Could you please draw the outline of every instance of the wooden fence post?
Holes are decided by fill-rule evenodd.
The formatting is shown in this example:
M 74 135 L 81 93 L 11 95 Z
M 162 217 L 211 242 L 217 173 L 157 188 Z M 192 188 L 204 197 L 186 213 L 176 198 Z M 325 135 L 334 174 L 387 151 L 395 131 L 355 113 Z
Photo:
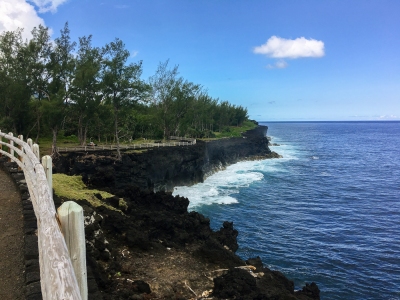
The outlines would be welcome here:
M 21 156 L 19 155 L 18 157 L 21 162 L 23 163 L 23 156 Z M 18 137 L 22 142 L 23 140 L 23 135 L 18 135 Z M 18 147 L 23 153 L 23 149 L 22 145 L 19 145 Z M 19 168 L 17 169 L 21 171 L 22 169 L 21 167 L 17 167 Z
M 9 147 L 9 152 L 11 156 L 14 156 L 14 149 L 12 149 L 12 147 Z M 13 146 L 14 145 L 14 141 L 13 140 L 9 140 L 9 142 L 10 146 Z M 11 132 L 7 133 L 11 136 L 13 136 L 13 133 Z M 10 158 L 7 160 L 10 162 L 12 162 L 12 159 Z
M 28 145 L 12 135 L 5 135 L 7 142 L 7 147 L 11 148 L 12 143 L 17 145 L 13 149 L 16 155 L 9 153 L 5 154 L 24 170 L 24 174 L 31 198 L 34 212 L 38 220 L 38 241 L 39 259 L 42 296 L 44 300 L 65 299 L 81 299 L 80 292 L 78 284 L 66 244 L 56 219 L 56 211 L 52 200 L 43 166 L 40 163 L 36 156 L 31 150 Z M 24 164 L 17 158 L 21 156 L 24 156 Z M 22 152 L 18 146 L 23 146 Z
M 77 280 L 82 300 L 87 300 L 88 298 L 87 280 L 86 257 L 85 235 L 84 230 L 84 216 L 82 207 L 73 201 L 66 201 L 58 208 L 58 212 L 63 234 L 65 239 Z
M 32 150 L 33 152 L 39 161 L 40 161 L 40 154 L 39 145 L 35 143 L 34 145 L 33 143 Z
M 27 141 L 28 146 L 29 144 L 29 146 L 31 150 L 33 146 L 33 142 L 31 138 L 28 138 Z
M 52 194 L 52 160 L 51 156 L 47 155 L 42 157 L 42 165 L 44 169 L 49 187 L 51 196 Z

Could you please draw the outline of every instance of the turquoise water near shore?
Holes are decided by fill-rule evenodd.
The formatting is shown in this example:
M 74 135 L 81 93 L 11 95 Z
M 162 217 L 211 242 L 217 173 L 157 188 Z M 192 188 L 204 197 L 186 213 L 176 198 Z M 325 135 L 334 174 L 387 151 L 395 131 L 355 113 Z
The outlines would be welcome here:
M 322 299 L 400 299 L 400 122 L 273 122 L 263 124 L 268 126 L 268 136 L 272 136 L 272 142 L 281 144 L 270 148 L 283 156 L 283 158 L 258 161 L 241 162 L 211 176 L 203 183 L 188 187 L 177 187 L 173 193 L 188 197 L 190 201 L 189 210 L 195 210 L 209 217 L 213 228 L 218 229 L 225 220 L 234 221 L 234 226 L 239 232 L 239 249 L 237 253 L 243 258 L 260 256 L 266 266 L 282 271 L 299 288 L 307 282 L 315 281 L 320 286 Z

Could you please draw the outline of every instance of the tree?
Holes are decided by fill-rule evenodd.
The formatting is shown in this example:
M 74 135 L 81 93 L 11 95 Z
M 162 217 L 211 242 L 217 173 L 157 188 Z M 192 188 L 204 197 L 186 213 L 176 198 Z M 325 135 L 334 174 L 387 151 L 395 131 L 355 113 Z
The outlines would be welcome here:
M 50 72 L 52 63 L 51 58 L 53 51 L 53 46 L 50 37 L 48 28 L 40 25 L 32 30 L 32 38 L 27 45 L 27 54 L 26 64 L 28 68 L 28 76 L 29 80 L 28 84 L 31 92 L 31 97 L 30 108 L 34 115 L 34 123 L 28 134 L 36 127 L 36 141 L 37 143 L 41 130 L 41 123 L 43 115 L 42 100 L 49 101 L 49 86 L 51 82 L 52 73 Z
M 168 59 L 165 63 L 160 63 L 155 75 L 150 78 L 150 83 L 152 87 L 152 96 L 153 104 L 158 110 L 164 137 L 165 139 L 172 133 L 177 134 L 181 125 L 182 125 L 181 121 L 188 110 L 190 106 L 190 101 L 194 99 L 201 90 L 201 86 L 190 82 L 186 80 L 182 77 L 178 77 L 178 65 L 171 69 L 168 69 Z
M 121 40 L 117 39 L 100 49 L 92 46 L 90 36 L 80 38 L 78 52 L 74 53 L 76 43 L 71 40 L 67 22 L 59 37 L 51 41 L 48 28 L 40 25 L 32 31 L 33 38 L 25 43 L 22 39 L 22 30 L 0 33 L 0 126 L 25 135 L 36 134 L 36 142 L 42 133 L 51 133 L 53 138 L 52 155 L 57 155 L 57 135 L 60 129 L 70 132 L 77 132 L 80 144 L 85 144 L 88 135 L 107 140 L 114 138 L 117 144 L 118 157 L 121 158 L 119 145 L 121 137 L 126 140 L 141 136 L 157 138 L 189 134 L 195 137 L 213 136 L 213 130 L 228 130 L 227 126 L 240 126 L 247 118 L 247 109 L 211 98 L 202 87 L 187 80 L 179 75 L 178 66 L 168 68 L 168 61 L 160 63 L 154 76 L 146 83 L 140 78 L 142 73 L 142 62 L 128 63 L 130 54 Z
M 196 98 L 196 100 L 190 108 L 188 112 L 186 113 L 184 121 L 188 130 L 189 134 L 194 137 L 210 137 L 212 130 L 213 132 L 214 119 L 218 104 L 218 100 L 211 97 L 203 90 Z
M 197 96 L 200 91 L 201 87 L 193 83 L 186 81 L 181 81 L 175 87 L 172 92 L 172 101 L 168 117 L 168 135 L 172 134 L 173 135 L 177 136 L 185 133 L 189 124 L 185 124 L 184 119 L 187 114 L 189 110 L 197 101 Z
M 112 105 L 114 114 L 114 124 L 115 136 L 117 144 L 117 153 L 118 159 L 121 159 L 119 140 L 119 115 L 122 110 L 132 105 L 133 103 L 147 100 L 147 95 L 150 90 L 150 88 L 145 82 L 140 79 L 142 72 L 142 62 L 133 63 L 126 65 L 128 59 L 130 55 L 129 51 L 125 49 L 125 45 L 119 38 L 104 47 L 104 55 L 102 75 L 103 91 L 106 101 Z
M 11 131 L 22 133 L 27 129 L 29 119 L 29 110 L 30 92 L 28 87 L 27 70 L 25 62 L 26 58 L 26 46 L 22 39 L 22 28 L 15 31 L 4 32 L 0 36 L 0 114 L 2 117 L 0 121 L 4 127 L 8 127 Z
M 99 48 L 93 48 L 91 44 L 91 36 L 79 38 L 79 48 L 76 60 L 76 66 L 72 83 L 70 96 L 72 104 L 71 104 L 73 112 L 75 113 L 78 120 L 78 138 L 81 145 L 86 144 L 87 133 L 89 124 L 92 120 L 96 111 L 102 100 L 100 73 L 101 68 L 102 54 Z
M 52 157 L 57 156 L 57 135 L 66 115 L 66 110 L 69 104 L 70 96 L 70 88 L 72 84 L 75 62 L 72 52 L 74 51 L 77 42 L 71 42 L 69 26 L 67 22 L 61 32 L 61 36 L 55 39 L 55 46 L 54 51 L 50 53 L 51 60 L 49 66 L 49 71 L 51 74 L 51 81 L 48 87 L 48 102 L 44 102 L 45 104 L 44 108 L 47 122 L 52 132 Z

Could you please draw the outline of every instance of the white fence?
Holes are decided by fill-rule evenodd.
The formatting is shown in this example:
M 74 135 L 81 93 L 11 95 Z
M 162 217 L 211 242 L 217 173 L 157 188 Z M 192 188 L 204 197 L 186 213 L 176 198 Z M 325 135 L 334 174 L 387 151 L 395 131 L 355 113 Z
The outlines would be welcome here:
M 15 162 L 23 171 L 25 176 L 38 225 L 38 243 L 42 297 L 46 300 L 62 299 L 64 300 L 69 299 L 73 300 L 85 298 L 85 296 L 81 296 L 79 288 L 69 254 L 67 246 L 58 224 L 56 211 L 44 169 L 39 160 L 39 154 L 37 146 L 33 145 L 31 141 L 27 143 L 23 142 L 23 137 L 15 138 L 12 133 L 7 134 L 0 132 L 0 155 L 6 155 L 10 160 Z M 4 146 L 8 147 L 8 151 L 5 151 Z M 36 150 L 36 156 L 32 150 Z
M 170 136 L 170 140 L 174 140 L 187 141 L 192 145 L 196 144 L 196 139 L 192 138 L 188 138 L 175 136 Z
M 157 148 L 161 147 L 180 146 L 188 146 L 196 144 L 196 139 L 170 136 L 170 140 L 179 140 L 176 142 L 171 142 L 149 143 L 134 144 L 126 145 L 120 145 L 120 150 L 139 149 Z M 88 145 L 86 146 L 64 147 L 57 147 L 57 151 L 60 152 L 84 151 L 94 151 L 117 150 L 117 145 L 104 145 L 98 146 L 94 145 L 92 146 Z

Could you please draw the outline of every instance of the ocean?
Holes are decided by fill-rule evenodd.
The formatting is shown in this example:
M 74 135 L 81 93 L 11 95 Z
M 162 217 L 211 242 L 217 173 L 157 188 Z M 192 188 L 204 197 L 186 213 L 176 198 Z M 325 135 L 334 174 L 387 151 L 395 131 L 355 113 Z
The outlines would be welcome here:
M 269 126 L 268 134 L 277 145 L 269 148 L 282 155 L 281 159 L 241 162 L 211 176 L 202 183 L 189 187 L 177 187 L 173 193 L 190 198 L 189 210 L 198 211 L 211 219 L 211 226 L 218 230 L 225 220 L 232 221 L 239 232 L 237 254 L 244 259 L 260 256 L 265 266 L 282 272 L 295 283 L 295 288 L 300 289 L 307 282 L 316 282 L 321 290 L 321 299 L 400 299 L 400 122 L 270 122 L 260 124 Z

